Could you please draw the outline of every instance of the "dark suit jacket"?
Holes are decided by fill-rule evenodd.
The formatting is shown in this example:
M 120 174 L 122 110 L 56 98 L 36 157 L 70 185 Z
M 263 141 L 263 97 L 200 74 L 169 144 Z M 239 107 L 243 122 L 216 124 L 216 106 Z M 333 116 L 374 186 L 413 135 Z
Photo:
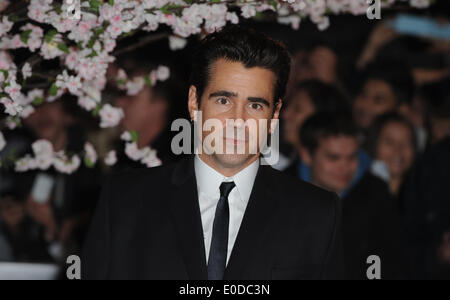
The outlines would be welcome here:
M 85 245 L 82 261 L 82 279 L 152 279 L 207 280 L 207 269 L 202 224 L 199 206 L 193 156 L 171 165 L 112 176 L 105 187 Z M 337 196 L 285 175 L 267 166 L 260 166 L 238 236 L 226 270 L 225 279 L 267 280 L 272 279 L 340 279 L 343 275 L 343 256 L 341 250 L 340 208 Z
M 348 279 L 355 280 L 367 280 L 367 270 L 370 266 L 367 262 L 367 258 L 372 255 L 378 255 L 381 260 L 381 271 L 382 279 L 409 279 L 410 268 L 406 257 L 405 242 L 405 234 L 402 229 L 399 215 L 387 184 L 370 173 L 366 173 L 360 180 L 347 194 L 342 200 L 342 226 L 346 273 Z M 298 177 L 298 170 L 299 160 L 296 160 L 284 173 Z
M 400 219 L 395 203 L 385 182 L 370 173 L 366 173 L 361 179 L 343 199 L 343 229 L 345 256 L 345 262 L 347 275 L 350 279 L 361 280 L 367 279 L 366 271 L 369 266 L 367 263 L 367 258 L 372 255 L 376 255 L 380 257 L 381 261 L 381 273 L 382 279 L 389 280 L 409 279 L 410 269 L 406 255 L 405 242 L 405 233 L 402 228 Z

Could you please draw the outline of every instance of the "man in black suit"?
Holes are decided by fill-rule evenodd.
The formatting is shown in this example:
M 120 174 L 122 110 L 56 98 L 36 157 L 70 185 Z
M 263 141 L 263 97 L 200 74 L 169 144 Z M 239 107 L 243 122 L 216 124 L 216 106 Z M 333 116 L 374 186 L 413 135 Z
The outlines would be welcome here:
M 192 280 L 249 279 L 340 279 L 343 275 L 343 263 L 340 227 L 340 210 L 336 195 L 290 177 L 260 163 L 260 146 L 253 152 L 251 146 L 256 137 L 266 137 L 273 131 L 272 120 L 278 119 L 290 70 L 290 56 L 284 46 L 262 34 L 235 25 L 208 36 L 202 41 L 194 55 L 188 105 L 191 118 L 202 125 L 198 141 L 203 141 L 193 155 L 175 164 L 111 177 L 106 185 L 85 246 L 82 269 L 84 279 L 188 279 Z M 204 126 L 206 122 L 215 120 L 219 128 L 213 131 Z M 242 121 L 257 121 L 257 127 L 245 126 Z M 228 120 L 237 120 L 231 126 Z M 266 141 L 258 141 L 258 145 L 263 145 Z M 206 143 L 212 135 L 212 143 Z

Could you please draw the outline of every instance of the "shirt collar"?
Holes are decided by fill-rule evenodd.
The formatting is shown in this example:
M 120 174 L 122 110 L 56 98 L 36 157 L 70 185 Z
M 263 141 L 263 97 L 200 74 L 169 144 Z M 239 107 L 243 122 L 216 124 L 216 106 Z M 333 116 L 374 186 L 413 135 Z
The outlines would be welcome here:
M 251 194 L 260 163 L 258 159 L 250 165 L 238 173 L 231 177 L 227 177 L 218 172 L 201 160 L 199 156 L 195 154 L 195 162 L 194 164 L 198 191 L 204 193 L 210 197 L 215 197 L 219 191 L 221 183 L 233 181 L 235 183 L 241 199 L 247 203 Z

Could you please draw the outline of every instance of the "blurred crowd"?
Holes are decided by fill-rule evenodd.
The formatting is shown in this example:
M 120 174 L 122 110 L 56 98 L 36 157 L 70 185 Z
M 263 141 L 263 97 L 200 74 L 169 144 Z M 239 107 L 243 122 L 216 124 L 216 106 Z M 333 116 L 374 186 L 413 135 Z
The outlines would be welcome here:
M 326 34 L 306 29 L 301 39 L 296 32 L 281 36 L 282 26 L 266 31 L 270 36 L 284 40 L 290 49 L 294 60 L 288 91 L 281 114 L 280 131 L 281 135 L 280 160 L 275 168 L 338 194 L 342 200 L 345 257 L 349 279 L 366 279 L 367 257 L 378 254 L 382 260 L 382 274 L 384 279 L 450 279 L 450 35 L 439 38 L 424 35 L 402 34 L 401 26 L 396 26 L 399 16 L 394 14 L 389 19 L 363 26 L 352 18 L 343 21 L 338 31 Z M 64 267 L 66 255 L 79 254 L 106 174 L 147 167 L 129 158 L 120 137 L 124 130 L 138 132 L 138 147 L 151 146 L 165 165 L 181 158 L 171 152 L 172 133 L 170 126 L 174 119 L 187 118 L 188 62 L 189 46 L 184 50 L 170 53 L 165 45 L 158 44 L 121 55 L 110 69 L 110 81 L 103 98 L 124 110 L 124 117 L 118 129 L 100 130 L 91 116 L 82 111 L 70 97 L 39 106 L 20 129 L 5 133 L 8 144 L 0 156 L 9 155 L 11 148 L 18 157 L 31 151 L 31 143 L 37 139 L 46 139 L 52 143 L 55 151 L 81 152 L 86 141 L 93 143 L 101 155 L 114 148 L 117 152 L 117 163 L 111 167 L 99 163 L 94 167 L 82 166 L 76 173 L 69 175 L 51 171 L 15 172 L 13 166 L 4 165 L 0 175 L 0 261 L 57 263 Z M 114 79 L 119 69 L 124 69 L 130 77 L 146 74 L 161 63 L 171 67 L 171 78 L 152 87 L 146 86 L 138 95 L 130 96 L 115 86 Z M 449 25 L 448 20 L 437 14 L 428 21 Z M 358 41 L 346 44 L 350 38 Z

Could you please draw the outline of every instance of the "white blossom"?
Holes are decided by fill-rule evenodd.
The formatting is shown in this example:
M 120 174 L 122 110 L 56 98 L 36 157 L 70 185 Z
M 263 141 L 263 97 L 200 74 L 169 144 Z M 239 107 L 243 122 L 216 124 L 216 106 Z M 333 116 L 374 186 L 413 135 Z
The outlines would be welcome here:
M 0 130 L 0 151 L 2 151 L 5 147 L 6 145 L 6 141 L 2 132 Z
M 73 173 L 80 167 L 81 161 L 78 155 L 73 155 L 70 159 L 62 152 L 58 152 L 53 160 L 53 165 L 56 170 L 61 173 L 67 174 L 71 174 Z
M 127 142 L 132 140 L 132 137 L 130 132 L 128 131 L 124 131 L 126 132 L 123 132 L 120 138 L 122 139 L 120 140 L 126 141 L 127 141 Z
M 157 70 L 156 71 L 156 77 L 158 81 L 166 81 L 170 76 L 170 69 L 168 67 L 164 66 L 159 66 Z
M 173 36 L 173 35 L 169 37 L 169 46 L 172 51 L 174 51 L 184 49 L 187 43 L 187 41 L 186 39 L 175 36 Z
M 86 142 L 84 146 L 85 153 L 85 157 L 90 163 L 94 164 L 97 162 L 98 156 L 92 144 L 87 142 Z
M 12 29 L 13 24 L 14 23 L 9 20 L 8 16 L 3 16 L 0 23 L 0 37 L 4 36 L 7 33 Z
M 157 157 L 157 151 L 149 148 L 149 151 L 146 151 L 146 155 L 141 159 L 141 163 L 145 164 L 148 168 L 156 167 L 162 165 L 162 161 Z
M 244 5 L 241 9 L 241 16 L 248 19 L 254 17 L 256 14 L 256 9 L 253 5 L 247 4 L 249 5 Z
M 3 97 L 0 99 L 0 103 L 2 103 L 3 104 L 5 109 L 4 108 L 5 113 L 11 115 L 11 116 L 15 116 L 19 114 L 22 110 L 23 109 L 17 102 L 10 99 L 10 98 Z
M 140 91 L 144 88 L 145 84 L 145 79 L 141 77 L 136 77 L 132 80 L 127 82 L 126 84 L 127 94 L 131 96 L 134 96 L 140 93 Z
M 28 78 L 32 76 L 32 70 L 31 66 L 27 61 L 27 64 L 26 62 L 22 68 L 22 75 L 24 79 Z
M 112 150 L 113 151 L 108 152 L 107 156 L 105 157 L 104 161 L 107 166 L 112 166 L 116 164 L 117 162 L 117 156 L 116 151 Z
M 103 128 L 113 127 L 117 126 L 124 115 L 123 110 L 120 108 L 116 108 L 112 106 L 109 104 L 105 104 L 102 108 L 99 113 L 99 115 L 101 119 L 100 127 Z

